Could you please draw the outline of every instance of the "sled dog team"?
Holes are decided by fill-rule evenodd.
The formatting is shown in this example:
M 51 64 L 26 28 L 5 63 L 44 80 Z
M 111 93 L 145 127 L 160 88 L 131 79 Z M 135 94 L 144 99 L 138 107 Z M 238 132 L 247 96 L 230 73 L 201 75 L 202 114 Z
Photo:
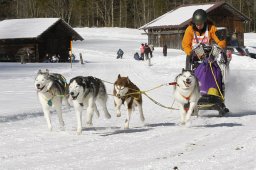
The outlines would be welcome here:
M 52 130 L 52 127 L 50 115 L 50 108 L 52 107 L 56 110 L 59 120 L 60 128 L 64 131 L 64 123 L 62 115 L 62 101 L 70 108 L 70 103 L 73 103 L 77 121 L 77 134 L 82 134 L 82 115 L 83 109 L 86 109 L 86 122 L 87 126 L 92 126 L 92 119 L 95 112 L 98 118 L 100 114 L 97 107 L 96 102 L 102 107 L 105 117 L 110 119 L 111 117 L 106 105 L 108 96 L 107 95 L 105 84 L 100 79 L 90 76 L 85 77 L 79 76 L 72 78 L 68 84 L 66 80 L 61 74 L 51 73 L 46 68 L 46 71 L 39 70 L 36 76 L 34 84 L 40 101 L 49 130 Z M 175 78 L 176 84 L 174 88 L 174 98 L 179 103 L 179 107 L 181 118 L 181 123 L 184 124 L 189 121 L 190 118 L 193 111 L 197 115 L 198 111 L 197 107 L 197 103 L 200 97 L 198 81 L 191 71 L 184 70 Z M 142 95 L 139 93 L 140 89 L 127 77 L 123 77 L 119 74 L 114 84 L 113 92 L 115 109 L 117 118 L 121 116 L 120 107 L 125 103 L 128 111 L 124 126 L 125 130 L 129 128 L 129 124 L 132 112 L 136 106 L 139 110 L 141 122 L 145 120 L 142 105 Z

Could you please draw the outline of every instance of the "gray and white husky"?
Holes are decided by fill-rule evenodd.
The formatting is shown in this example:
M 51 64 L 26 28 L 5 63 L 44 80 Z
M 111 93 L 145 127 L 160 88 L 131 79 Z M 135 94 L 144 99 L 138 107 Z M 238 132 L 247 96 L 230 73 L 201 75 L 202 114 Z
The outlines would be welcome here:
M 191 116 L 192 113 L 197 116 L 198 116 L 198 109 L 197 104 L 200 97 L 199 81 L 198 80 L 193 73 L 189 70 L 185 70 L 183 69 L 181 74 L 180 74 L 175 78 L 176 86 L 174 86 L 174 95 L 175 101 L 179 103 L 179 107 L 181 119 L 181 124 L 186 124 L 189 120 Z
M 77 121 L 77 134 L 81 134 L 82 132 L 82 112 L 84 107 L 88 108 L 87 109 L 87 117 L 86 122 L 88 126 L 92 126 L 92 119 L 94 110 L 99 118 L 99 112 L 96 105 L 96 101 L 101 105 L 105 114 L 105 117 L 109 119 L 111 116 L 109 113 L 106 105 L 108 96 L 107 97 L 106 89 L 104 83 L 99 79 L 91 76 L 85 77 L 79 76 L 74 78 L 73 77 L 70 81 L 69 86 L 69 93 L 72 99 L 74 108 L 76 113 Z
M 50 116 L 50 108 L 52 107 L 57 110 L 56 111 L 59 119 L 60 127 L 62 129 L 64 129 L 64 123 L 62 115 L 62 101 L 64 100 L 67 105 L 70 106 L 68 102 L 68 86 L 66 82 L 66 80 L 62 75 L 55 73 L 49 73 L 48 69 L 45 70 L 47 71 L 43 71 L 39 70 L 35 79 L 34 85 L 35 85 L 39 99 L 40 103 L 41 103 L 44 114 L 44 116 L 46 119 L 49 130 L 52 130 L 52 126 Z

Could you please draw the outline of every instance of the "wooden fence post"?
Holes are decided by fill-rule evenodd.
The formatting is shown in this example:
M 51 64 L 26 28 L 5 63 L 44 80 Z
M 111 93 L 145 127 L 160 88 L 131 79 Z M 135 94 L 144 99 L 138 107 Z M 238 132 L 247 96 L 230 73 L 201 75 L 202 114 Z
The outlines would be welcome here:
M 82 53 L 79 53 L 80 57 L 80 60 L 81 64 L 84 64 L 83 57 L 82 58 Z

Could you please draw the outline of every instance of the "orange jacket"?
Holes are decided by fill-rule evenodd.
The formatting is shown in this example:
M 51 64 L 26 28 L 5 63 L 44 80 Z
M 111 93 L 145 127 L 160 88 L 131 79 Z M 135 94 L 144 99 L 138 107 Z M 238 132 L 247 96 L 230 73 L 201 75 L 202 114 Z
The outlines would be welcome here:
M 185 32 L 182 42 L 182 47 L 186 54 L 189 55 L 191 54 L 192 50 L 192 41 L 194 37 L 194 33 L 193 26 L 191 25 L 189 25 L 185 31 Z M 209 33 L 208 32 L 209 36 L 210 41 L 209 41 L 210 43 L 213 39 L 221 48 L 225 48 L 226 46 L 226 41 L 224 40 L 220 41 L 218 37 L 217 37 L 215 33 L 217 29 L 214 25 L 210 25 L 209 27 L 208 25 Z M 195 35 L 200 36 L 200 34 L 197 30 Z M 205 34 L 203 32 L 203 34 L 201 36 Z

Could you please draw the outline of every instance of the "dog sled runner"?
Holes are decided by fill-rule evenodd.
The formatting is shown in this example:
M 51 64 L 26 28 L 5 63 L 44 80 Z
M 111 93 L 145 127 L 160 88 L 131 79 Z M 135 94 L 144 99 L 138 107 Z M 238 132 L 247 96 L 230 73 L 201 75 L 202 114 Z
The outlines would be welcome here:
M 225 92 L 224 75 L 226 70 L 221 70 L 220 65 L 227 64 L 227 58 L 225 52 L 217 46 L 215 45 L 208 46 L 203 44 L 200 44 L 195 48 L 193 50 L 191 65 L 191 68 L 195 75 L 198 79 L 200 83 L 200 89 L 201 97 L 198 102 L 198 106 L 199 110 L 216 110 L 219 112 L 219 116 L 223 116 L 230 111 L 225 105 L 225 96 L 224 98 Z M 196 56 L 204 56 L 201 58 Z

